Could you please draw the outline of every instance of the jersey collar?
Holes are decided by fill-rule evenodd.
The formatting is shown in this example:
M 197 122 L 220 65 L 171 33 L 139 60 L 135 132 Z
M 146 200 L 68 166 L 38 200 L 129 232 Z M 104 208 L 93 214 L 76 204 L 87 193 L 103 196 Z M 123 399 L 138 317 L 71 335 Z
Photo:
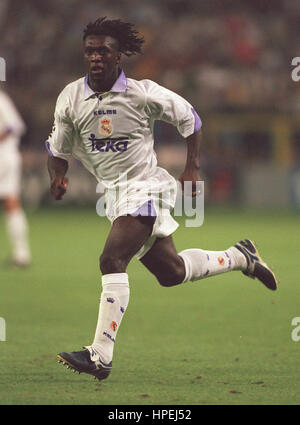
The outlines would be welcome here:
M 125 92 L 125 91 L 127 87 L 127 79 L 123 70 L 122 71 L 122 68 L 119 76 L 112 87 L 109 91 L 110 92 Z M 95 95 L 95 93 L 88 84 L 88 74 L 86 74 L 84 78 L 84 100 L 86 100 L 90 97 L 94 95 Z

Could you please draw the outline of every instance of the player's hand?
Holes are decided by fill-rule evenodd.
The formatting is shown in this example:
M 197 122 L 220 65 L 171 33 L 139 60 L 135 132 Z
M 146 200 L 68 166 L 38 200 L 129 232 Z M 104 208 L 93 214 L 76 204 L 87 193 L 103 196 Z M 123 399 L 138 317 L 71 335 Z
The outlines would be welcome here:
M 50 191 L 52 196 L 55 200 L 61 200 L 66 192 L 68 183 L 68 179 L 66 178 L 55 178 L 51 183 L 51 187 Z
M 198 169 L 196 169 L 192 171 L 184 171 L 181 175 L 178 180 L 180 181 L 182 188 L 182 193 L 187 195 L 191 195 L 193 197 L 197 196 L 197 189 L 196 185 L 197 181 L 201 181 L 201 177 L 199 172 Z M 186 193 L 186 189 L 184 183 L 185 182 L 191 182 L 192 189 L 192 193 Z

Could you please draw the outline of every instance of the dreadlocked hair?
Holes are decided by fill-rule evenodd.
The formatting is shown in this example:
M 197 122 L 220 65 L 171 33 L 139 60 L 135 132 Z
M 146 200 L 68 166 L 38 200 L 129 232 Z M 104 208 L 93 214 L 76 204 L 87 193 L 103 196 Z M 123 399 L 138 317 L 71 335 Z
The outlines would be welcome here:
M 138 53 L 142 53 L 141 48 L 144 41 L 143 36 L 139 37 L 139 33 L 133 28 L 133 24 L 124 22 L 118 19 L 116 20 L 107 20 L 106 17 L 102 17 L 93 22 L 89 23 L 84 30 L 83 35 L 83 40 L 85 40 L 87 36 L 92 35 L 103 35 L 110 36 L 118 40 L 119 46 L 119 51 L 127 56 L 131 56 Z

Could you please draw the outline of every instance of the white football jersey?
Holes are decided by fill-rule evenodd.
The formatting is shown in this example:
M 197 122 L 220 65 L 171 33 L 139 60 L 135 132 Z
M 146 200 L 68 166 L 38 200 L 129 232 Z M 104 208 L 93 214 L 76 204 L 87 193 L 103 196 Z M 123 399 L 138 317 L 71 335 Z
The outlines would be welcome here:
M 2 141 L 0 141 L 0 156 L 13 151 L 18 147 L 20 138 L 25 131 L 25 125 L 20 115 L 12 101 L 8 95 L 4 91 L 0 90 L 0 133 L 10 129 L 10 134 Z
M 108 190 L 121 184 L 125 174 L 128 182 L 143 181 L 154 175 L 157 169 L 157 159 L 154 149 L 153 128 L 155 120 L 161 120 L 172 124 L 177 127 L 180 134 L 185 138 L 201 128 L 201 120 L 191 105 L 180 96 L 150 80 L 143 80 L 139 81 L 129 78 L 121 71 L 119 77 L 109 92 L 101 94 L 95 93 L 88 84 L 88 75 L 67 85 L 58 97 L 54 116 L 54 125 L 50 136 L 46 143 L 49 154 L 67 160 L 72 156 L 79 160 Z

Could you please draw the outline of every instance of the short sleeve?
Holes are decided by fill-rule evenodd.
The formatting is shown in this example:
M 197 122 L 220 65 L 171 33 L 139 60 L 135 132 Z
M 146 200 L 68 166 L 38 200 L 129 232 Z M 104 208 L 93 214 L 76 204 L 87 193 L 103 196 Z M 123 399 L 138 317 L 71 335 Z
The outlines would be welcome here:
M 165 88 L 150 80 L 144 80 L 144 86 L 146 90 L 146 111 L 153 120 L 161 120 L 174 125 L 182 136 L 186 138 L 200 129 L 202 125 L 201 119 L 200 118 L 190 103 L 185 100 L 184 98 L 168 89 Z
M 46 147 L 50 156 L 58 157 L 65 160 L 69 160 L 72 153 L 73 140 L 74 136 L 74 127 L 70 115 L 69 99 L 65 90 L 63 90 L 59 96 L 57 100 L 54 116 L 54 123 L 50 134 L 46 143 Z

